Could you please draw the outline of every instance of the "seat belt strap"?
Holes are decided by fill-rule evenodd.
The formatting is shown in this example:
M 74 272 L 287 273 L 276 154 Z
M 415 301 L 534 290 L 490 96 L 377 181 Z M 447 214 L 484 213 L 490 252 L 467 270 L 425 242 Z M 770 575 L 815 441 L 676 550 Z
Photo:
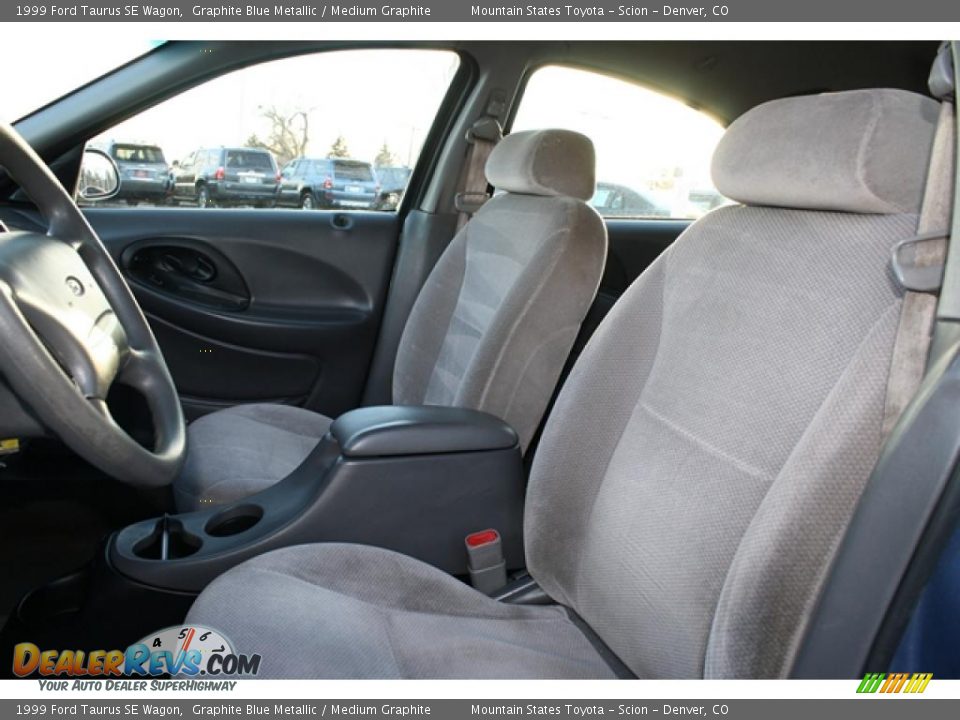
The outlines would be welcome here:
M 489 199 L 488 186 L 485 170 L 487 161 L 493 149 L 502 137 L 502 128 L 495 117 L 486 116 L 476 121 L 472 127 L 467 131 L 465 139 L 469 144 L 461 188 L 455 199 L 455 206 L 459 213 L 457 228 L 458 231 L 464 226 L 472 215 Z
M 905 289 L 889 372 L 882 427 L 882 438 L 888 437 L 903 411 L 915 394 L 925 373 L 932 336 L 940 286 L 945 262 L 954 193 L 956 150 L 955 104 L 946 99 L 942 104 L 932 150 L 925 192 L 918 225 L 918 235 L 900 243 L 894 248 L 893 267 L 898 280 Z

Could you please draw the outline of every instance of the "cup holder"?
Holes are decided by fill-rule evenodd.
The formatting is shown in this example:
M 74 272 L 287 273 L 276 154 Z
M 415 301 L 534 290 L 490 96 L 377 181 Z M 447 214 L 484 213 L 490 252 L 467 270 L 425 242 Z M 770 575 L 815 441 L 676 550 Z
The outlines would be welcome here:
M 165 560 L 189 557 L 198 551 L 202 545 L 202 539 L 186 531 L 179 520 L 165 516 L 157 521 L 152 532 L 134 545 L 133 550 L 134 554 L 143 559 L 157 560 Z
M 263 517 L 263 508 L 257 505 L 248 504 L 230 508 L 214 516 L 205 527 L 205 532 L 214 537 L 226 537 L 238 535 L 254 527 Z

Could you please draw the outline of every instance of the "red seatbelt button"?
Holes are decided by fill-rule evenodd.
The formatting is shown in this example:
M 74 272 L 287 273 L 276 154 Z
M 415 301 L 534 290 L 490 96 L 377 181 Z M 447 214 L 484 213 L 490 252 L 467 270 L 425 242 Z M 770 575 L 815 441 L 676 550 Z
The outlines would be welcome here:
M 499 533 L 495 530 L 489 529 L 470 534 L 466 538 L 466 543 L 468 547 L 475 548 L 498 542 L 500 539 Z
M 492 528 L 467 535 L 465 539 L 465 545 L 467 556 L 467 566 L 473 586 L 480 591 L 487 594 L 491 594 L 503 587 L 507 582 L 505 558 L 499 533 Z

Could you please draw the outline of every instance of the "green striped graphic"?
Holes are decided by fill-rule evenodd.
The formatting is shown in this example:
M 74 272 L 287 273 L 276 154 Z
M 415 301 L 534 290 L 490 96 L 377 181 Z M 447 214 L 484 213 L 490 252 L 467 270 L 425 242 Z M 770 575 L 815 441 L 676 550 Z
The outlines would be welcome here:
M 856 692 L 859 693 L 876 693 L 886 676 L 886 673 L 869 673 L 866 674 Z

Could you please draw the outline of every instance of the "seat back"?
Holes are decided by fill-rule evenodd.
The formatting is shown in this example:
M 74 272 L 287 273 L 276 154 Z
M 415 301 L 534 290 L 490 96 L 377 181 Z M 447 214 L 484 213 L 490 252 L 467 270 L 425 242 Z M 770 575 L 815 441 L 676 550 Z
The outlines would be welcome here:
M 880 451 L 885 389 L 903 294 L 889 268 L 893 244 L 915 234 L 938 108 L 933 100 L 899 90 L 876 90 L 784 99 L 758 106 L 733 123 L 716 150 L 712 172 L 719 191 L 742 204 L 717 209 L 692 225 L 630 288 L 595 333 L 566 382 L 545 429 L 533 467 L 528 496 L 525 534 L 530 572 L 553 598 L 572 607 L 639 677 L 776 677 L 784 674 L 827 567 Z
M 525 449 L 535 433 L 580 326 L 598 288 L 606 256 L 606 229 L 599 215 L 584 202 L 594 194 L 595 158 L 592 142 L 584 136 L 564 129 L 518 132 L 503 139 L 492 152 L 485 167 L 488 180 L 501 192 L 488 201 L 453 239 L 428 278 L 413 307 L 399 345 L 393 381 L 393 397 L 395 404 L 456 406 L 482 410 L 502 418 L 515 428 Z

